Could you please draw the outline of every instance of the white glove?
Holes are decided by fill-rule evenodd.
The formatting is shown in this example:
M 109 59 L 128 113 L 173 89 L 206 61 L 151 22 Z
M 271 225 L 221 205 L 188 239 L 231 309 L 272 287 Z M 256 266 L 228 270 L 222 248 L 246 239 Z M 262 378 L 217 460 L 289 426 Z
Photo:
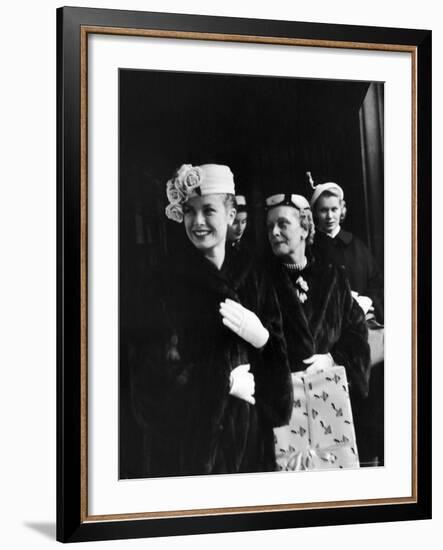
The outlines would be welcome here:
M 308 373 L 316 372 L 320 370 L 323 370 L 334 365 L 334 361 L 330 353 L 325 354 L 315 354 L 308 358 L 302 361 L 307 366 L 306 371 Z
M 366 296 L 360 295 L 357 292 L 353 291 L 351 292 L 353 297 L 357 302 L 363 311 L 366 316 L 368 312 L 369 312 L 374 310 L 373 303 L 372 299 Z
M 224 325 L 256 348 L 262 348 L 267 342 L 269 338 L 269 332 L 263 325 L 256 314 L 231 299 L 227 299 L 220 304 L 220 312 L 223 318 L 222 321 Z
M 253 374 L 249 372 L 250 364 L 242 364 L 232 370 L 230 376 L 231 385 L 229 394 L 245 401 L 253 405 L 255 404 L 255 398 L 253 397 L 255 392 L 255 382 Z

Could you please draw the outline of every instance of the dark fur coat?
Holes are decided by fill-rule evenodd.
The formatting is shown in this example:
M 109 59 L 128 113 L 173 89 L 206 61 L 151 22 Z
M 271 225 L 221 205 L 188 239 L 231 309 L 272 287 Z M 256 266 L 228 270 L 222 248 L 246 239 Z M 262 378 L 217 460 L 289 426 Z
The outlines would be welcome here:
M 367 341 L 367 327 L 362 309 L 353 300 L 345 270 L 330 263 L 321 263 L 312 259 L 301 275 L 309 285 L 308 300 L 302 305 L 297 296 L 297 279 L 300 274 L 290 272 L 274 259 L 271 264 L 271 276 L 274 283 L 281 309 L 291 371 L 296 372 L 307 368 L 302 361 L 314 354 L 330 353 L 336 363 L 345 367 L 352 392 L 364 398 L 368 393 L 369 373 L 369 347 Z
M 382 273 L 379 269 L 374 258 L 364 243 L 350 232 L 341 229 L 334 239 L 321 232 L 316 232 L 313 250 L 317 257 L 327 261 L 331 261 L 346 268 L 346 272 L 350 282 L 351 289 L 372 299 L 375 312 L 376 321 L 384 323 L 384 286 Z M 384 363 L 379 363 L 376 369 L 371 372 L 369 399 L 365 400 L 354 399 L 354 409 L 357 413 L 357 430 L 365 437 L 360 437 L 359 450 L 361 462 L 373 463 L 374 457 L 378 457 L 378 463 L 383 463 L 384 449 L 384 431 L 383 427 L 384 403 Z
M 384 286 L 382 274 L 378 267 L 374 258 L 364 243 L 350 232 L 341 229 L 336 237 L 332 238 L 321 232 L 316 232 L 313 251 L 316 257 L 326 262 L 332 262 L 339 266 L 345 266 L 351 289 L 362 295 L 370 297 L 373 302 L 376 317 L 379 322 L 383 322 L 384 318 Z
M 187 247 L 186 254 L 173 260 L 160 274 L 144 301 L 146 308 L 144 338 L 137 343 L 131 374 L 131 395 L 134 414 L 143 430 L 145 442 L 145 476 L 189 475 L 262 471 L 276 469 L 272 428 L 287 423 L 292 408 L 292 389 L 280 314 L 274 290 L 254 268 L 250 256 L 231 256 L 229 251 L 220 272 L 195 249 Z M 223 326 L 218 304 L 227 298 L 235 300 L 256 313 L 271 334 L 263 350 L 257 350 Z M 231 369 L 248 362 L 255 377 L 255 393 L 256 405 L 252 406 L 244 401 L 229 395 L 229 382 Z

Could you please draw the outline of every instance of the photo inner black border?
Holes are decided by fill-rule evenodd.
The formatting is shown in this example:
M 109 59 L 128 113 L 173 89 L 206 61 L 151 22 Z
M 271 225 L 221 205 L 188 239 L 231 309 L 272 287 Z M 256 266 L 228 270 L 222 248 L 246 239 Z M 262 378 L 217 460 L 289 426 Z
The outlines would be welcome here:
M 129 365 L 134 354 L 130 336 L 141 330 L 139 297 L 143 295 L 143 285 L 149 285 L 152 272 L 177 248 L 187 244 L 182 226 L 166 219 L 164 212 L 166 204 L 165 186 L 175 169 L 185 162 L 195 165 L 209 163 L 226 164 L 233 170 L 237 193 L 247 195 L 249 204 L 248 230 L 244 238 L 260 259 L 268 253 L 264 214 L 264 197 L 284 189 L 310 197 L 312 190 L 307 181 L 306 171 L 310 171 L 316 183 L 335 180 L 344 190 L 348 213 L 342 227 L 357 236 L 366 244 L 382 270 L 384 263 L 384 162 L 383 148 L 384 87 L 382 82 L 312 79 L 285 77 L 119 69 L 119 301 L 120 323 L 119 478 L 126 479 L 147 477 L 143 460 L 144 436 L 133 415 L 129 387 Z M 372 369 L 371 405 L 364 405 L 364 422 L 369 435 L 362 443 L 377 449 L 377 467 L 384 464 L 384 364 Z

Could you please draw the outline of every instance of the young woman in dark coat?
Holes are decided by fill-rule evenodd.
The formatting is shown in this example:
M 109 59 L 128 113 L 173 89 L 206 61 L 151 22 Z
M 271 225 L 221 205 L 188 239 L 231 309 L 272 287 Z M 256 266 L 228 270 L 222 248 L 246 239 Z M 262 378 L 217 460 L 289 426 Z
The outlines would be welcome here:
M 369 371 L 369 347 L 367 341 L 367 328 L 363 312 L 353 299 L 345 271 L 330 263 L 322 263 L 308 253 L 313 240 L 314 226 L 308 201 L 302 195 L 282 194 L 270 196 L 266 201 L 267 211 L 267 232 L 274 258 L 271 268 L 271 275 L 280 304 L 291 372 L 313 371 L 337 364 L 345 367 L 352 395 L 365 397 L 368 393 Z
M 354 291 L 357 300 L 365 311 L 372 307 L 377 320 L 382 324 L 384 319 L 384 288 L 383 277 L 374 258 L 364 243 L 354 235 L 342 228 L 341 224 L 345 217 L 346 209 L 342 187 L 334 182 L 328 182 L 315 186 L 310 203 L 316 223 L 317 232 L 314 244 L 314 253 L 319 257 L 345 267 L 352 291 Z
M 383 330 L 380 324 L 384 322 L 384 286 L 383 277 L 374 258 L 364 243 L 353 234 L 341 228 L 341 224 L 345 217 L 346 211 L 343 189 L 333 181 L 315 186 L 310 203 L 316 222 L 317 231 L 314 244 L 314 253 L 318 258 L 335 263 L 345 269 L 355 298 L 365 313 L 369 329 L 375 329 L 369 333 L 377 339 L 372 342 L 371 364 L 378 367 L 372 370 L 369 399 L 356 403 L 360 422 L 358 428 L 365 435 L 360 450 L 361 459 L 367 465 L 382 465 L 384 461 L 384 353 Z
M 290 416 L 292 401 L 292 390 L 280 315 L 274 291 L 257 272 L 248 256 L 232 259 L 230 250 L 225 248 L 227 228 L 235 216 L 234 185 L 232 173 L 227 166 L 205 165 L 196 168 L 185 164 L 168 184 L 167 192 L 170 203 L 166 210 L 167 216 L 175 221 L 184 221 L 188 242 L 161 273 L 146 307 L 146 342 L 140 343 L 132 374 L 132 400 L 135 414 L 145 432 L 145 476 L 161 476 L 268 471 L 276 469 L 273 438 L 273 427 L 285 424 Z

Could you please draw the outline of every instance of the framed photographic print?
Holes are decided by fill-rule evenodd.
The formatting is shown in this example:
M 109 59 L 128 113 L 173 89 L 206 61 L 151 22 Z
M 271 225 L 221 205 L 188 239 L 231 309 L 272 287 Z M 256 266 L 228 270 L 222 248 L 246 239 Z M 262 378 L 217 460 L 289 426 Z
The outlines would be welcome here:
M 65 542 L 431 518 L 431 31 L 63 7 L 57 11 L 58 137 L 58 454 L 57 539 Z

